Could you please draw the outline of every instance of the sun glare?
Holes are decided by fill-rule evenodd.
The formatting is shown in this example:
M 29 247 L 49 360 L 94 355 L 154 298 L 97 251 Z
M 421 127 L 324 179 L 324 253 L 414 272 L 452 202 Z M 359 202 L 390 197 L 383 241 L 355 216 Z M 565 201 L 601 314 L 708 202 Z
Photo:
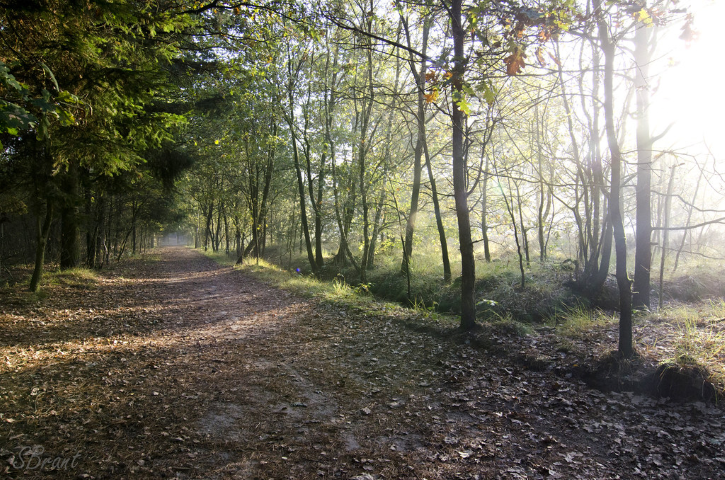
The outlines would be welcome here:
M 672 127 L 665 138 L 654 147 L 659 150 L 671 148 L 684 149 L 693 154 L 704 155 L 710 151 L 718 160 L 725 159 L 725 98 L 722 85 L 725 74 L 725 64 L 722 60 L 722 36 L 720 23 L 725 16 L 725 2 L 718 0 L 692 0 L 695 24 L 700 37 L 689 46 L 679 38 L 681 23 L 661 37 L 661 45 L 667 53 L 664 59 L 670 65 L 663 73 L 653 97 L 652 118 L 653 133 L 657 134 L 673 123 Z

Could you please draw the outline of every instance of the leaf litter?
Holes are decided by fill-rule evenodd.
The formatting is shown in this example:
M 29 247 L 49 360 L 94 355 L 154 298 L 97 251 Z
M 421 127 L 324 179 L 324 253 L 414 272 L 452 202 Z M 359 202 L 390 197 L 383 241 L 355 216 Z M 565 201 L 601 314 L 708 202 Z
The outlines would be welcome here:
M 722 478 L 725 474 L 723 411 L 719 406 L 699 402 L 677 403 L 633 393 L 602 392 L 588 387 L 559 362 L 531 369 L 518 353 L 528 340 L 536 354 L 556 358 L 556 339 L 543 335 L 527 339 L 497 334 L 495 348 L 483 349 L 468 337 L 440 334 L 414 327 L 416 314 L 399 310 L 382 315 L 294 296 L 228 267 L 221 267 L 191 249 L 175 248 L 118 265 L 81 290 L 61 285 L 48 286 L 48 297 L 39 304 L 24 301 L 22 292 L 8 289 L 0 305 L 0 468 L 3 478 L 298 478 L 409 479 L 500 478 Z

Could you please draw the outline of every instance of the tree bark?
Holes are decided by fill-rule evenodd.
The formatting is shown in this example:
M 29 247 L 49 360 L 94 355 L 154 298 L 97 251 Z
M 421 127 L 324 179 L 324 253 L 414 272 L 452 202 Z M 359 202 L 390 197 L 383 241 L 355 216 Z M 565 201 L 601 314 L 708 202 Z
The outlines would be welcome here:
M 37 217 L 38 234 L 37 239 L 35 263 L 34 270 L 29 286 L 29 289 L 32 293 L 37 291 L 41 280 L 44 266 L 45 253 L 47 242 L 49 236 L 53 213 L 53 205 L 49 198 L 46 202 L 46 211 L 44 220 L 41 226 L 40 216 Z
M 406 231 L 404 244 L 405 250 L 401 267 L 401 272 L 406 273 L 409 266 L 408 262 L 412 255 L 413 239 L 417 216 L 422 172 L 422 159 L 424 152 L 424 145 L 426 141 L 425 116 L 425 80 L 427 65 L 426 58 L 430 21 L 426 18 L 423 23 L 422 40 L 422 58 L 420 62 L 420 71 L 416 72 L 415 63 L 412 56 L 410 60 L 411 70 L 415 77 L 417 88 L 417 138 L 414 153 L 413 176 L 413 183 L 411 191 L 411 203 L 406 225 Z M 410 47 L 410 38 L 408 34 L 408 43 Z
M 79 184 L 78 167 L 72 165 L 65 174 L 61 183 L 64 195 L 61 212 L 61 253 L 60 266 L 61 270 L 72 269 L 78 267 L 80 260 L 80 222 L 77 203 L 79 199 Z
M 637 113 L 637 130 L 636 134 L 637 148 L 636 221 L 635 254 L 633 293 L 633 309 L 650 309 L 650 300 L 651 262 L 652 257 L 651 246 L 651 192 L 652 144 L 649 122 L 649 115 L 650 95 L 648 83 L 650 56 L 650 47 L 651 29 L 642 24 L 637 27 L 635 34 L 635 81 Z
M 306 204 L 305 191 L 299 159 L 299 154 L 297 144 L 296 136 L 294 132 L 295 125 L 293 119 L 289 123 L 292 135 L 293 159 L 297 177 L 300 218 L 309 263 L 314 274 L 317 274 L 317 266 L 313 253 L 308 225 L 308 220 L 306 208 Z M 294 108 L 291 102 L 289 108 Z M 290 92 L 290 102 L 292 99 L 292 95 Z
M 137 251 L 137 220 L 138 206 L 135 198 L 132 203 L 132 217 L 131 221 L 132 225 L 131 227 L 132 241 L 132 255 L 136 255 Z
M 671 166 L 670 178 L 668 183 L 667 194 L 665 201 L 664 224 L 663 240 L 660 264 L 659 279 L 659 293 L 658 306 L 661 311 L 663 305 L 663 288 L 664 272 L 669 240 L 669 220 L 672 194 L 674 183 L 674 176 L 677 166 L 676 164 Z
M 474 328 L 476 315 L 475 306 L 475 269 L 474 246 L 472 241 L 467 194 L 467 176 L 463 145 L 463 113 L 460 109 L 458 103 L 464 98 L 463 89 L 463 79 L 465 68 L 464 45 L 464 33 L 462 21 L 462 0 L 452 0 L 450 10 L 453 37 L 454 53 L 454 64 L 452 81 L 452 164 L 455 205 L 458 223 L 460 252 L 462 265 L 461 284 L 461 314 L 460 327 L 464 330 L 470 330 Z
M 302 64 L 303 59 L 297 64 L 297 68 L 293 70 L 292 63 L 292 52 L 288 50 L 288 62 L 287 67 L 288 77 L 287 82 L 288 110 L 286 118 L 290 131 L 293 155 L 293 160 L 297 178 L 300 218 L 308 259 L 312 272 L 317 276 L 318 268 L 315 259 L 312 247 L 308 223 L 305 189 L 300 162 L 297 140 L 295 112 L 295 83 L 299 74 Z
M 445 283 L 450 283 L 452 279 L 452 274 L 448 251 L 447 240 L 442 218 L 435 178 L 432 171 L 431 160 L 428 150 L 427 142 L 424 142 L 424 150 L 426 158 L 426 165 L 430 184 L 432 201 L 434 206 L 434 210 L 441 249 L 442 263 Z
M 620 312 L 619 331 L 619 352 L 623 358 L 629 358 L 633 356 L 631 285 L 627 270 L 627 255 L 626 239 L 620 203 L 621 170 L 622 158 L 615 131 L 613 98 L 614 94 L 613 81 L 615 53 L 615 46 L 609 35 L 608 26 L 601 8 L 601 0 L 596 0 L 595 4 L 598 17 L 598 30 L 604 57 L 604 112 L 607 140 L 611 157 L 611 183 L 609 203 L 610 216 L 612 223 L 616 255 L 616 276 L 619 293 Z
M 359 142 L 358 153 L 358 166 L 360 195 L 363 218 L 363 254 L 360 263 L 360 277 L 362 285 L 367 283 L 367 261 L 369 253 L 370 243 L 370 226 L 369 215 L 367 175 L 367 154 L 370 148 L 371 143 L 368 134 L 375 94 L 373 80 L 372 44 L 370 43 L 366 45 L 367 63 L 367 71 L 366 79 L 368 90 L 368 98 L 363 97 L 362 109 L 361 113 L 362 119 Z M 367 31 L 372 32 L 373 14 L 373 1 L 370 1 L 370 13 L 367 19 Z M 366 37 L 369 43 L 370 39 Z
M 481 211 L 481 227 L 484 250 L 484 258 L 487 263 L 491 263 L 491 257 L 488 233 L 488 197 L 487 188 L 490 175 L 489 172 L 489 158 L 487 155 L 483 174 L 481 204 L 482 204 Z
M 551 207 L 551 196 L 549 192 L 549 186 L 545 183 L 541 135 L 541 128 L 538 104 L 534 108 L 535 122 L 535 146 L 537 154 L 537 158 L 539 179 L 539 200 L 537 212 L 537 232 L 539 247 L 539 254 L 540 262 L 545 262 L 547 259 L 547 240 L 545 236 L 544 224 Z
M 696 185 L 693 191 L 693 196 L 688 209 L 687 218 L 684 226 L 689 227 L 691 222 L 694 206 L 703 176 L 704 176 L 704 170 L 705 169 L 701 168 Z M 689 234 L 691 237 L 691 232 L 688 227 L 683 233 L 683 236 L 678 249 L 676 255 L 673 268 L 673 273 L 675 273 L 678 267 L 679 259 L 682 252 L 688 236 Z
M 518 182 L 515 182 L 517 202 L 517 207 L 519 216 L 519 220 L 521 228 L 522 238 L 526 261 L 526 265 L 530 267 L 530 259 L 529 246 L 526 228 L 524 224 L 522 202 L 520 191 L 520 188 Z M 523 280 L 522 283 L 523 286 Z

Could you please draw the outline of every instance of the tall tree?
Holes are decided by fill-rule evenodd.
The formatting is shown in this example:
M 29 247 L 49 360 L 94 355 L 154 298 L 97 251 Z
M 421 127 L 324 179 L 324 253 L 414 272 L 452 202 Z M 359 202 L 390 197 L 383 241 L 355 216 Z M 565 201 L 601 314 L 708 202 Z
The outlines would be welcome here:
M 630 358 L 634 355 L 632 332 L 632 306 L 631 283 L 627 270 L 627 253 L 626 238 L 620 202 L 622 177 L 621 172 L 623 162 L 614 124 L 614 81 L 615 43 L 610 36 L 607 18 L 609 12 L 603 9 L 601 0 L 595 0 L 595 12 L 597 18 L 599 37 L 604 59 L 604 99 L 603 104 L 607 142 L 609 147 L 611 159 L 611 183 L 609 199 L 609 209 L 613 228 L 616 254 L 616 278 L 618 286 L 620 315 L 619 326 L 619 352 L 625 358 Z
M 417 134 L 414 152 L 413 173 L 413 181 L 411 191 L 410 209 L 407 218 L 403 257 L 401 268 L 402 272 L 407 274 L 413 249 L 413 239 L 418 211 L 422 169 L 422 160 L 426 143 L 425 84 L 427 69 L 427 61 L 428 39 L 432 21 L 429 16 L 425 16 L 423 20 L 421 47 L 421 58 L 419 63 L 413 54 L 409 53 L 410 70 L 414 77 L 417 89 L 417 107 L 416 114 Z M 407 19 L 401 16 L 405 31 L 407 46 L 412 47 L 410 30 Z
M 471 233 L 467 186 L 467 175 L 464 155 L 463 134 L 464 113 L 460 107 L 460 103 L 464 98 L 464 75 L 466 62 L 464 48 L 465 32 L 463 27 L 462 0 L 452 0 L 449 9 L 454 52 L 451 88 L 452 105 L 451 106 L 453 131 L 452 136 L 452 163 L 455 206 L 458 223 L 459 241 L 462 267 L 461 282 L 461 312 L 460 325 L 463 330 L 471 330 L 475 325 L 476 312 L 475 303 L 475 267 L 474 246 Z
M 650 40 L 653 36 L 652 29 L 642 23 L 635 29 L 634 52 L 636 69 L 634 87 L 636 91 L 637 121 L 636 139 L 637 143 L 636 224 L 634 276 L 633 289 L 633 308 L 650 308 L 651 249 L 651 195 L 652 143 L 649 124 L 650 90 L 649 66 L 651 61 L 651 49 Z
M 297 178 L 297 186 L 299 195 L 298 202 L 299 200 L 300 219 L 306 247 L 308 260 L 312 270 L 316 275 L 318 268 L 313 252 L 309 230 L 308 223 L 305 187 L 301 166 L 297 130 L 296 111 L 296 102 L 295 95 L 298 88 L 298 81 L 305 59 L 304 54 L 294 59 L 291 48 L 288 44 L 286 62 L 287 68 L 286 89 L 288 104 L 285 114 L 285 118 L 290 132 L 293 160 Z

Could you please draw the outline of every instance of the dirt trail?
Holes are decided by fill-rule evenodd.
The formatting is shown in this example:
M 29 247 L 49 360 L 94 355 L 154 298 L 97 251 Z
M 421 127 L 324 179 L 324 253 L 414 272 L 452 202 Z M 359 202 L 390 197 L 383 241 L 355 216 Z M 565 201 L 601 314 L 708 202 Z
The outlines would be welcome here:
M 725 418 L 721 409 L 700 403 L 674 404 L 629 394 L 603 394 L 548 371 L 530 372 L 499 356 L 491 356 L 465 343 L 410 329 L 396 314 L 382 318 L 294 297 L 184 248 L 161 249 L 158 258 L 135 260 L 107 276 L 91 291 L 57 287 L 40 308 L 0 300 L 0 442 L 1 474 L 9 478 L 358 478 L 441 478 L 725 478 Z M 77 457 L 74 466 L 50 472 L 51 460 Z M 51 458 L 42 470 L 28 465 L 32 459 Z M 502 345 L 515 351 L 520 345 Z

